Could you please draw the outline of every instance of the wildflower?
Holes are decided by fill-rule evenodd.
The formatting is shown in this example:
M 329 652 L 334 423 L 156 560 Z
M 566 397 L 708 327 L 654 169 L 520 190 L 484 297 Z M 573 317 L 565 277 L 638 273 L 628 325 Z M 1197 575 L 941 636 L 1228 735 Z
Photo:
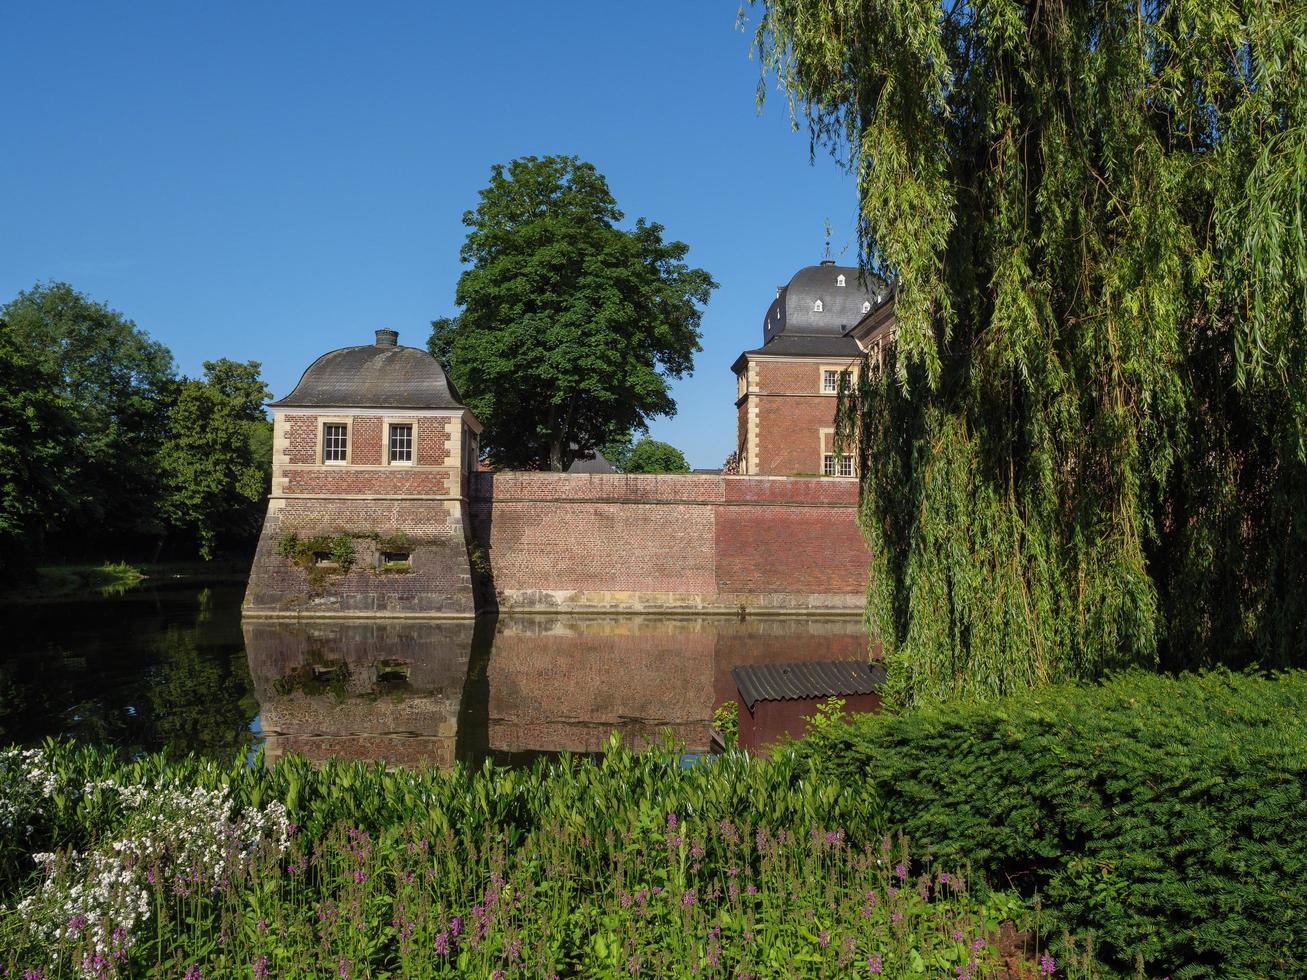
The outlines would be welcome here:
M 819 944 L 822 949 L 828 948 L 830 941 L 830 935 L 828 930 L 821 930 L 819 934 Z
M 697 898 L 695 891 L 693 889 L 685 891 L 681 902 L 683 908 L 688 908 L 696 904 Z
M 898 911 L 894 911 L 891 915 L 891 921 L 893 924 L 897 924 L 903 920 L 903 913 Z
M 346 980 L 350 977 L 353 964 L 350 960 L 343 957 L 338 960 L 337 976 L 342 980 Z
M 490 980 L 502 980 L 505 976 L 505 971 L 502 969 L 496 969 L 491 975 Z
M 257 958 L 253 965 L 253 975 L 256 980 L 268 980 L 269 976 L 269 956 L 265 954 Z
M 437 934 L 435 939 L 434 948 L 437 955 L 444 956 L 448 955 L 450 946 L 450 936 L 448 930 L 443 930 Z
M 984 948 L 986 944 L 984 937 L 978 937 L 971 943 L 971 950 L 978 952 Z
M 905 866 L 901 861 L 895 865 L 895 873 L 900 880 L 905 880 L 907 871 Z
M 880 975 L 883 971 L 882 958 L 880 953 L 870 954 L 867 960 L 869 972 L 874 975 Z
M 256 930 L 260 933 L 266 933 L 268 929 L 268 925 L 267 920 L 260 918 L 256 924 Z
M 746 893 L 752 896 L 758 894 L 759 890 L 755 884 L 751 883 L 746 887 Z
M 1043 976 L 1049 977 L 1053 976 L 1055 969 L 1055 959 L 1045 952 L 1040 959 L 1040 971 Z

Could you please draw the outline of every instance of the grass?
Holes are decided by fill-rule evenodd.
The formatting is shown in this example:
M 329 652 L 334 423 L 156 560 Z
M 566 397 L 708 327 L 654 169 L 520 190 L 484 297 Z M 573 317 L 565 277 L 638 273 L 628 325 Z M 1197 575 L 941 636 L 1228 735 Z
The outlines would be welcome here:
M 53 564 L 39 567 L 34 579 L 12 584 L 0 594 L 0 604 L 54 601 L 123 594 L 143 582 L 191 578 L 206 582 L 223 581 L 243 581 L 248 577 L 249 563 L 243 559 L 206 562 L 130 563 L 122 561 L 96 564 L 84 563 Z

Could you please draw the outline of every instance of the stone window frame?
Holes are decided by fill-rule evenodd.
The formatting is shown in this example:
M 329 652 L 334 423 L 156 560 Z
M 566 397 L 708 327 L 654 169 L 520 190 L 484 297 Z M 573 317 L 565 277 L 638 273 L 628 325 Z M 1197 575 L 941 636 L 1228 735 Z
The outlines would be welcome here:
M 384 416 L 382 420 L 382 459 L 385 466 L 414 467 L 418 465 L 419 453 L 419 426 L 416 419 Z M 408 426 L 410 430 L 410 460 L 395 460 L 391 458 L 391 429 L 396 426 Z
M 830 478 L 849 479 L 857 476 L 853 461 L 852 453 L 836 454 L 835 449 L 835 427 L 818 428 L 818 466 L 817 470 L 823 477 Z M 831 471 L 827 472 L 827 464 L 828 458 L 831 462 Z M 827 448 L 827 437 L 831 445 L 828 452 Z
M 352 461 L 353 443 L 352 418 L 345 416 L 318 416 L 318 450 L 316 454 L 319 465 L 328 466 L 345 466 L 350 465 Z M 343 425 L 345 430 L 345 460 L 327 460 L 326 455 L 327 448 L 326 441 L 326 428 L 330 425 Z
M 853 380 L 851 373 L 853 369 L 851 365 L 842 366 L 827 364 L 823 364 L 818 367 L 817 378 L 817 390 L 819 394 L 830 396 L 838 395 L 839 383 L 839 375 L 844 374 L 850 374 L 850 382 Z M 835 374 L 834 387 L 830 389 L 826 389 L 826 377 L 827 373 Z

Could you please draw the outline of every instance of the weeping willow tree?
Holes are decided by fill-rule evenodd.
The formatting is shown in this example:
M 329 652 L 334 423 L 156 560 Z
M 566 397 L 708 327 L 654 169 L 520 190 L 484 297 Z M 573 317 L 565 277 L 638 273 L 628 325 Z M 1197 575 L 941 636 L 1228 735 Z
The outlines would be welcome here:
M 775 75 L 817 147 L 827 147 L 856 175 L 862 263 L 896 282 L 897 340 L 879 372 L 866 365 L 841 400 L 841 433 L 863 466 L 862 521 L 875 555 L 868 606 L 872 627 L 884 642 L 894 698 L 907 704 L 958 694 L 978 698 L 1127 665 L 1303 664 L 1307 647 L 1307 387 L 1303 370 L 1307 272 L 1304 217 L 1307 176 L 1307 5 L 1300 0 L 1141 2 L 858 0 L 762 0 L 755 44 L 767 79 Z

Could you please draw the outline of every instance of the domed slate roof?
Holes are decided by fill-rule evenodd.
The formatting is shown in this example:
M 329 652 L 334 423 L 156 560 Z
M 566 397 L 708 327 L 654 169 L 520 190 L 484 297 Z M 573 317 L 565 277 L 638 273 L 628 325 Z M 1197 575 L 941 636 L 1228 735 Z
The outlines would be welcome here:
M 292 392 L 271 406 L 278 407 L 420 409 L 460 409 L 464 407 L 456 390 L 437 361 L 424 349 L 397 345 L 397 332 L 378 329 L 376 342 L 370 345 L 342 348 L 322 355 L 309 366 Z
M 767 311 L 764 323 L 764 345 L 781 333 L 839 337 L 850 329 L 871 309 L 877 306 L 886 288 L 884 282 L 874 275 L 867 275 L 864 282 L 860 268 L 836 265 L 832 263 L 804 267 L 795 274 L 786 286 L 782 287 Z M 844 286 L 838 285 L 843 276 Z

